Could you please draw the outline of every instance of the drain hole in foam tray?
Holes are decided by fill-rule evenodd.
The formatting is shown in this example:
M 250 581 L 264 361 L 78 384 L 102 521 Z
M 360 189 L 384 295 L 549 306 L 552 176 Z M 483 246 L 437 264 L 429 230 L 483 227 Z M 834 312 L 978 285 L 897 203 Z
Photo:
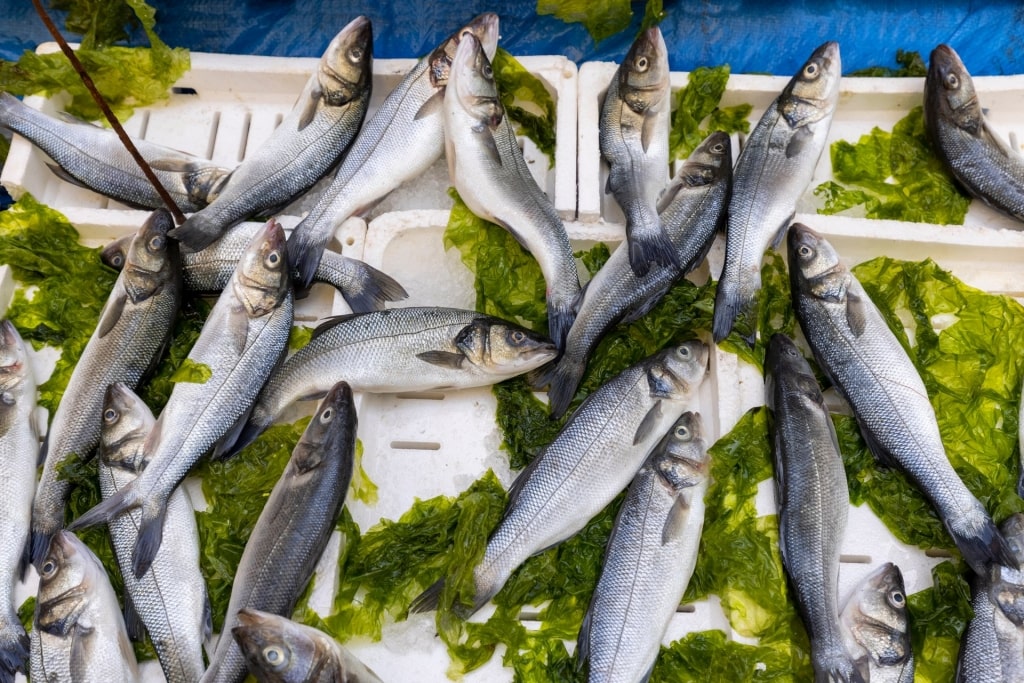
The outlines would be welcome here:
M 872 557 L 867 555 L 850 555 L 842 554 L 840 557 L 840 563 L 863 564 L 870 564 L 872 561 Z
M 404 392 L 396 393 L 396 398 L 401 399 L 437 400 L 444 400 L 445 394 L 442 392 L 422 391 L 424 392 Z
M 397 450 L 428 450 L 435 451 L 440 449 L 441 445 L 437 442 L 394 441 L 393 441 L 392 440 L 390 447 Z
M 171 92 L 174 94 L 187 95 L 194 96 L 199 94 L 194 88 L 188 87 L 177 87 L 171 87 Z
M 944 549 L 928 549 L 924 552 L 926 556 L 932 558 L 952 558 L 953 554 L 949 551 Z

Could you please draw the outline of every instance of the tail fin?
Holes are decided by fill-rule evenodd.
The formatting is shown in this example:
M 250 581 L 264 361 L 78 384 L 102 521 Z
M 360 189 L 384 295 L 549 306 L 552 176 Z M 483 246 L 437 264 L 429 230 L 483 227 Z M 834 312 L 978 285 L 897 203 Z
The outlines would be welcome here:
M 549 385 L 548 393 L 550 414 L 552 418 L 559 418 L 564 415 L 577 391 L 585 370 L 585 364 L 574 361 L 567 356 L 563 355 L 547 374 Z
M 719 281 L 716 293 L 712 329 L 714 342 L 719 343 L 731 333 L 738 319 L 742 316 L 746 316 L 755 306 L 755 299 L 744 294 L 739 288 L 723 279 Z M 750 346 L 753 346 L 756 336 L 756 326 L 751 320 L 750 331 L 744 338 Z
M 204 210 L 192 215 L 181 225 L 168 232 L 169 236 L 179 241 L 193 251 L 200 251 L 204 249 L 223 235 L 228 226 L 220 225 L 207 214 Z
M 132 508 L 141 505 L 135 490 L 134 481 L 127 486 L 86 512 L 68 526 L 68 531 L 75 531 L 101 523 L 108 522 Z
M 627 225 L 627 233 L 630 265 L 636 277 L 642 277 L 647 274 L 651 263 L 661 266 L 672 267 L 679 269 L 682 267 L 674 246 L 659 219 L 654 229 L 642 231 L 630 230 Z
M 573 302 L 555 302 L 549 299 L 547 303 L 548 324 L 549 334 L 558 351 L 564 350 L 566 340 L 576 316 L 576 311 L 573 306 Z
M 836 643 L 838 650 L 824 653 L 821 661 L 814 661 L 815 683 L 867 683 L 864 676 L 858 668 L 854 661 L 840 643 Z M 812 660 L 816 659 L 812 651 Z
M 425 590 L 410 603 L 409 609 L 409 613 L 423 613 L 437 610 L 442 592 L 445 584 L 445 579 L 441 578 Z
M 979 575 L 984 576 L 990 563 L 994 563 L 1015 569 L 1020 569 L 1018 561 L 1011 547 L 990 517 L 986 515 L 980 529 L 953 529 L 947 525 L 948 530 L 968 565 Z
M 342 284 L 333 279 L 327 280 L 338 288 L 354 313 L 370 312 L 384 309 L 386 302 L 397 301 L 408 298 L 408 293 L 399 282 L 387 274 L 361 261 L 338 255 L 326 249 L 321 256 L 321 263 L 316 272 L 316 279 L 322 279 L 327 266 L 337 261 L 344 261 L 344 267 L 353 275 Z
M 0 683 L 15 683 L 15 672 L 20 671 L 24 672 L 26 663 L 30 653 L 30 644 L 28 636 L 15 619 L 10 630 L 0 634 Z
M 321 241 L 318 235 L 312 234 L 312 225 L 307 228 L 306 218 L 299 223 L 288 238 L 287 251 L 293 272 L 297 272 L 295 284 L 297 288 L 305 289 L 309 287 L 313 280 L 320 262 L 327 240 Z
M 133 571 L 136 578 L 141 579 L 150 568 L 161 546 L 164 522 L 167 512 L 166 500 L 153 501 L 143 507 L 138 536 L 133 555 Z

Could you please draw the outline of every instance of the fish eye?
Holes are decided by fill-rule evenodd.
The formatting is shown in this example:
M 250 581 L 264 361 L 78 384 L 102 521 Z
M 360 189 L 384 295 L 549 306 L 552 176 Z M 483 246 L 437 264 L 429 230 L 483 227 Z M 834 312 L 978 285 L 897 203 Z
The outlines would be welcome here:
M 165 248 L 166 241 L 164 235 L 154 235 L 150 240 L 148 244 L 150 250 L 155 251 L 159 251 Z
M 945 85 L 947 89 L 955 89 L 959 88 L 960 82 L 958 78 L 954 73 L 951 72 L 946 75 L 945 80 Z
M 680 425 L 675 428 L 674 433 L 675 438 L 681 441 L 689 441 L 691 437 L 691 432 L 689 428 L 684 425 Z
M 490 64 L 485 63 L 482 68 L 482 72 L 486 79 L 493 79 L 493 70 Z
M 677 352 L 682 359 L 687 360 L 691 357 L 692 353 L 688 346 L 679 346 Z
M 724 152 L 725 148 L 724 144 L 720 143 L 713 146 L 711 151 L 716 154 L 720 154 Z
M 265 258 L 264 263 L 267 268 L 272 269 L 276 269 L 281 261 L 281 256 L 279 252 L 275 250 L 270 252 Z
M 906 602 L 904 594 L 900 591 L 896 590 L 891 592 L 889 596 L 889 600 L 892 605 L 898 608 L 901 608 L 905 606 Z
M 798 255 L 803 258 L 808 258 L 812 256 L 814 252 L 810 246 L 806 245 L 800 245 L 797 250 Z
M 47 578 L 53 575 L 56 571 L 57 567 L 56 563 L 52 560 L 47 560 L 43 565 L 41 569 L 40 573 L 43 578 Z
M 123 254 L 118 253 L 109 260 L 111 264 L 114 268 L 119 269 L 123 267 L 124 263 L 124 258 Z
M 819 72 L 818 66 L 816 63 L 812 63 L 805 66 L 804 71 L 804 75 L 809 78 L 813 78 L 817 76 Z
M 356 62 L 360 61 L 363 56 L 363 50 L 358 47 L 353 47 L 349 52 L 349 57 L 351 61 Z
M 5 405 L 12 406 L 16 404 L 16 399 L 13 393 L 5 391 L 0 396 L 0 401 Z
M 635 68 L 639 71 L 646 71 L 649 66 L 649 61 L 647 57 L 642 56 L 636 60 L 635 64 Z
M 285 651 L 280 646 L 272 645 L 263 649 L 262 654 L 266 662 L 273 668 L 277 668 L 285 663 L 287 659 Z
M 103 413 L 103 419 L 107 424 L 112 423 L 116 421 L 119 416 L 117 411 L 112 408 L 107 408 Z
M 517 346 L 523 343 L 526 339 L 526 334 L 521 330 L 511 330 L 508 334 L 508 341 L 512 344 Z
M 329 407 L 322 412 L 320 417 L 320 421 L 323 425 L 329 423 L 333 419 L 334 413 L 333 409 Z

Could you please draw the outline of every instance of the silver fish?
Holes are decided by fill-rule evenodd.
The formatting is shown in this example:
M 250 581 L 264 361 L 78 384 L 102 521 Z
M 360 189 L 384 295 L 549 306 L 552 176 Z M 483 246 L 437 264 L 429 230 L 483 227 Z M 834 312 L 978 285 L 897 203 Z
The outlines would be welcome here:
M 819 365 L 852 407 L 862 434 L 873 454 L 882 461 L 900 467 L 930 501 L 962 554 L 975 573 L 984 574 L 987 562 L 994 561 L 1016 567 L 1015 557 L 980 501 L 969 491 L 948 461 L 925 385 L 906 352 L 856 278 L 845 268 L 831 244 L 807 227 L 796 222 L 789 229 L 789 265 L 795 314 Z
M 51 117 L 26 105 L 11 94 L 0 92 L 0 126 L 20 134 L 48 155 L 58 165 L 50 167 L 60 178 L 132 206 L 151 209 L 161 209 L 166 206 L 114 131 L 96 126 L 63 113 L 59 119 Z M 187 212 L 199 210 L 206 206 L 226 181 L 231 171 L 204 159 L 142 140 L 133 140 L 141 155 L 149 163 L 157 177 L 180 209 Z
M 637 277 L 645 275 L 651 264 L 680 267 L 671 239 L 658 217 L 657 208 L 658 199 L 665 186 L 668 166 L 671 107 L 670 71 L 667 48 L 659 28 L 655 26 L 640 33 L 610 82 L 601 108 L 599 145 L 602 156 L 610 165 L 606 191 L 612 193 L 626 215 L 626 232 L 630 263 Z
M 289 240 L 289 252 L 292 264 L 298 271 L 297 283 L 304 288 L 312 281 L 322 252 L 339 225 L 351 216 L 362 214 L 397 187 L 427 170 L 444 152 L 444 134 L 441 103 L 448 78 L 450 65 L 461 36 L 467 32 L 477 36 L 491 57 L 495 53 L 498 35 L 498 16 L 492 13 L 484 13 L 454 33 L 426 57 L 420 60 L 389 95 L 362 129 L 339 167 L 334 179 L 303 221 L 299 223 Z
M 319 407 L 296 446 L 284 472 L 272 491 L 248 540 L 236 573 L 222 633 L 208 670 L 201 680 L 205 683 L 241 683 L 246 674 L 245 656 L 229 632 L 239 624 L 238 612 L 243 608 L 263 610 L 278 615 L 290 615 L 310 578 L 341 512 L 352 475 L 357 423 L 351 388 L 344 382 L 340 382 L 333 387 Z
M 338 290 L 354 313 L 383 310 L 386 303 L 407 298 L 408 294 L 400 283 L 385 273 L 357 259 L 350 258 L 326 249 L 314 275 L 313 281 L 329 284 Z M 236 226 L 206 248 L 198 252 L 184 250 L 181 255 L 184 285 L 189 292 L 204 294 L 219 294 L 230 280 L 238 261 L 261 225 L 249 222 Z M 123 267 L 127 245 L 133 236 L 127 235 L 107 245 L 101 252 L 101 261 L 118 271 Z
M 573 305 L 580 288 L 573 252 L 564 226 L 553 205 L 536 183 L 528 169 L 511 124 L 500 102 L 490 63 L 479 41 L 473 36 L 467 36 L 460 43 L 452 64 L 450 82 L 444 98 L 445 149 L 450 179 L 469 209 L 478 216 L 502 226 L 536 259 L 545 279 L 548 325 L 552 340 L 560 349 L 575 314 Z
M 178 245 L 166 235 L 173 226 L 169 213 L 158 209 L 147 220 L 131 243 L 126 264 L 115 284 L 102 312 L 97 326 L 79 359 L 52 420 L 41 452 L 45 463 L 34 501 L 32 523 L 32 562 L 38 567 L 49 545 L 50 536 L 64 526 L 65 505 L 70 488 L 69 483 L 59 477 L 59 468 L 74 455 L 84 459 L 90 458 L 99 441 L 104 392 L 109 384 L 120 380 L 133 389 L 158 361 L 169 342 L 182 295 Z
M 864 680 L 873 683 L 912 683 L 914 679 L 914 661 L 909 632 L 909 613 L 902 574 L 897 566 L 890 562 L 882 565 L 865 577 L 854 589 L 842 609 L 840 621 L 847 650 L 856 663 Z
M 169 498 L 164 542 L 149 571 L 139 580 L 131 570 L 131 558 L 138 535 L 141 514 L 137 509 L 111 520 L 108 525 L 112 543 L 125 585 L 126 618 L 129 631 L 145 629 L 149 635 L 168 683 L 196 683 L 204 672 L 203 643 L 210 636 L 211 623 L 204 578 L 199 567 L 199 539 L 194 512 L 187 493 L 180 486 Z M 136 479 L 146 465 L 141 447 L 156 421 L 146 404 L 123 383 L 114 383 L 107 388 L 102 419 L 102 428 L 98 457 L 100 462 L 98 475 L 101 494 L 105 500 Z
M 72 532 L 60 531 L 53 538 L 45 558 L 40 567 L 40 580 L 31 638 L 32 644 L 31 677 L 32 683 L 54 683 L 104 681 L 133 683 L 139 680 L 137 662 L 127 634 L 116 596 L 103 567 L 98 558 Z
M 170 234 L 193 250 L 202 250 L 235 224 L 262 211 L 279 207 L 309 188 L 338 163 L 359 130 L 369 103 L 372 85 L 372 28 L 369 19 L 360 15 L 341 30 L 329 44 L 320 61 L 317 71 L 307 82 L 295 105 L 268 140 L 234 170 L 226 184 L 209 206 L 190 217 Z
M 261 683 L 381 683 L 381 679 L 354 655 L 332 638 L 317 629 L 300 624 L 283 617 L 256 610 L 243 609 L 238 612 L 238 625 L 232 629 L 232 634 L 244 654 L 249 672 Z
M 499 591 L 513 571 L 529 557 L 572 536 L 626 487 L 659 439 L 695 399 L 695 395 L 708 370 L 709 349 L 704 343 L 693 340 L 657 353 L 628 368 L 586 398 L 552 442 L 517 476 L 510 489 L 504 517 L 489 539 L 484 556 L 473 570 L 476 592 L 469 614 L 476 611 Z M 443 584 L 443 579 L 415 599 L 410 612 L 435 610 Z
M 962 637 L 957 673 L 957 683 L 1024 683 L 1024 572 L 993 563 L 985 576 L 974 576 L 972 603 L 974 615 Z M 1016 513 L 1008 518 L 1000 525 L 1001 531 L 1011 546 L 1018 562 L 1024 565 L 1024 514 Z
M 15 671 L 23 670 L 29 654 L 29 639 L 18 618 L 14 597 L 14 587 L 24 575 L 28 564 L 29 534 L 39 440 L 33 415 L 36 405 L 36 385 L 25 346 L 13 323 L 4 319 L 0 324 L 0 458 L 3 474 L 0 478 L 0 595 L 0 683 L 13 683 Z
M 233 442 L 233 426 L 240 426 L 270 372 L 284 354 L 292 323 L 293 303 L 283 229 L 271 219 L 257 235 L 239 263 L 230 285 L 220 295 L 187 359 L 210 369 L 211 377 L 204 383 L 178 382 L 142 448 L 147 465 L 137 479 L 80 517 L 68 528 L 81 528 L 114 518 L 135 507 L 142 507 L 139 535 L 132 561 L 135 577 L 143 577 L 160 547 L 169 496 L 195 463 L 211 449 L 219 456 L 218 444 Z
M 631 483 L 609 539 L 600 577 L 579 634 L 577 656 L 579 662 L 588 662 L 590 683 L 602 681 L 646 681 L 656 661 L 665 632 L 682 598 L 695 566 L 705 513 L 704 498 L 709 482 L 710 461 L 702 435 L 702 422 L 699 414 L 687 411 L 674 424 L 654 449 Z
M 713 322 L 713 337 L 718 343 L 730 334 L 739 315 L 753 316 L 761 284 L 760 271 L 763 256 L 768 246 L 777 247 L 792 219 L 797 201 L 810 182 L 825 143 L 838 99 L 841 68 L 839 48 L 836 42 L 827 42 L 815 50 L 799 72 L 791 79 L 778 98 L 770 104 L 744 145 L 734 169 L 734 186 L 728 209 L 727 239 L 724 266 L 717 286 Z M 757 331 L 752 325 L 747 340 L 752 345 Z
M 947 45 L 940 45 L 932 51 L 925 86 L 924 111 L 926 131 L 933 148 L 945 166 L 967 192 L 1000 212 L 1018 220 L 1024 221 L 1024 157 L 999 136 L 989 125 L 977 96 L 972 78 L 957 53 Z
M 652 309 L 678 280 L 700 265 L 713 242 L 716 231 L 724 220 L 724 211 L 731 183 L 731 145 L 727 134 L 716 132 L 708 136 L 681 167 L 665 198 L 667 204 L 661 214 L 662 223 L 668 233 L 682 268 L 671 266 L 653 266 L 643 277 L 637 277 L 630 264 L 628 246 L 620 245 L 584 288 L 576 305 L 578 311 L 557 362 L 542 371 L 537 386 L 549 385 L 549 406 L 554 417 L 564 414 L 582 378 L 590 355 L 607 332 L 618 323 L 629 323 L 642 317 Z
M 256 438 L 293 401 L 319 399 L 336 382 L 343 379 L 355 390 L 376 393 L 456 389 L 490 385 L 534 369 L 554 358 L 556 349 L 547 339 L 509 322 L 473 311 L 438 307 L 410 307 L 325 319 L 316 329 L 308 344 L 294 354 L 271 375 L 232 451 L 236 452 Z
M 864 681 L 844 647 L 838 612 L 838 587 L 840 550 L 846 526 L 849 503 L 847 480 L 834 427 L 817 382 L 809 365 L 792 340 L 782 334 L 774 334 L 766 356 L 766 402 L 771 410 L 774 438 L 774 476 L 779 528 L 779 543 L 782 561 L 803 622 L 810 636 L 811 656 L 816 682 Z

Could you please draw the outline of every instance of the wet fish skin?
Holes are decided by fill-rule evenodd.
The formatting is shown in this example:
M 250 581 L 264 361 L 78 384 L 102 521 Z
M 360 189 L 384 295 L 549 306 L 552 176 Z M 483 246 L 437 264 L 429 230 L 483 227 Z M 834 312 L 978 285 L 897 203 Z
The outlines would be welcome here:
M 280 616 L 256 610 L 243 609 L 238 612 L 238 625 L 232 629 L 232 635 L 244 654 L 249 672 L 261 683 L 381 683 L 381 679 L 350 652 L 332 638 L 317 629 L 300 624 Z
M 14 325 L 7 319 L 0 322 L 0 460 L 4 472 L 0 479 L 0 598 L 0 683 L 13 683 L 15 671 L 23 671 L 29 655 L 29 639 L 17 616 L 17 607 L 14 603 L 14 587 L 23 577 L 28 564 L 29 534 L 39 438 L 35 425 L 36 385 L 26 348 Z
M 36 490 L 32 519 L 32 563 L 38 567 L 49 546 L 50 536 L 64 526 L 65 507 L 70 485 L 58 476 L 59 469 L 74 453 L 84 459 L 90 458 L 99 441 L 104 392 L 109 384 L 120 381 L 133 388 L 151 371 L 169 343 L 182 295 L 181 270 L 177 244 L 166 235 L 174 225 L 168 211 L 154 211 L 135 236 L 129 249 L 127 263 L 114 285 L 96 327 L 74 369 L 60 404 L 54 414 L 41 453 L 45 460 L 43 473 Z
M 548 326 L 552 340 L 560 349 L 575 315 L 574 304 L 580 288 L 572 247 L 562 221 L 552 203 L 533 179 L 517 141 L 513 127 L 501 104 L 488 57 L 476 37 L 468 36 L 460 44 L 451 68 L 450 82 L 444 97 L 444 139 L 450 179 L 462 199 L 473 213 L 504 228 L 535 258 L 545 279 Z
M 296 280 L 299 287 L 308 287 L 313 280 L 321 255 L 337 227 L 349 217 L 362 214 L 401 184 L 424 173 L 444 152 L 444 131 L 441 104 L 455 50 L 464 32 L 468 31 L 479 39 L 490 57 L 495 53 L 498 35 L 498 15 L 489 12 L 480 15 L 450 36 L 429 55 L 418 62 L 389 95 L 362 129 L 338 169 L 334 179 L 308 214 L 296 227 L 289 240 L 289 256 L 298 273 Z
M 667 428 L 691 405 L 708 369 L 709 349 L 703 342 L 692 340 L 664 350 L 628 368 L 593 393 L 579 407 L 552 442 L 519 475 L 511 487 L 504 517 L 489 539 L 483 558 L 474 569 L 476 593 L 470 614 L 476 611 L 499 591 L 513 571 L 529 557 L 572 536 L 627 486 Z M 443 584 L 443 579 L 414 600 L 409 612 L 435 610 Z
M 874 455 L 882 461 L 900 467 L 930 501 L 964 558 L 976 573 L 982 574 L 990 560 L 1016 567 L 1016 559 L 984 507 L 967 488 L 948 461 L 927 391 L 914 365 L 859 282 L 839 260 L 837 253 L 826 240 L 805 225 L 794 223 L 789 230 L 789 265 L 795 314 L 820 367 L 850 403 L 866 442 Z
M 577 660 L 589 664 L 589 682 L 646 680 L 655 664 L 665 632 L 682 598 L 695 566 L 705 511 L 704 498 L 709 482 L 710 463 L 700 414 L 687 411 L 677 420 L 650 454 L 631 483 L 609 539 L 600 577 L 579 634 Z
M 243 608 L 262 610 L 280 615 L 290 615 L 313 572 L 341 512 L 352 475 L 357 423 L 351 388 L 344 382 L 339 382 L 330 390 L 295 447 L 283 474 L 271 493 L 247 543 L 237 570 L 222 634 L 202 683 L 241 683 L 247 673 L 242 649 L 228 633 L 239 624 L 238 613 Z
M 59 166 L 50 168 L 63 179 L 132 206 L 151 209 L 163 209 L 165 205 L 114 132 L 64 114 L 59 118 L 51 117 L 27 105 L 8 93 L 0 92 L 0 126 L 22 135 L 50 157 Z M 186 212 L 196 211 L 206 206 L 227 179 L 231 171 L 205 159 L 136 138 L 134 143 L 179 208 Z
M 273 372 L 263 389 L 246 425 L 231 452 L 235 453 L 256 438 L 293 401 L 320 398 L 334 382 L 344 379 L 357 391 L 376 393 L 457 389 L 490 385 L 536 368 L 553 359 L 556 352 L 553 344 L 545 338 L 509 322 L 473 311 L 438 307 L 410 307 L 324 319 L 316 329 L 310 341 Z
M 233 432 L 251 407 L 266 378 L 285 353 L 292 322 L 293 304 L 283 229 L 273 219 L 258 233 L 243 256 L 228 287 L 221 293 L 188 357 L 192 362 L 210 367 L 212 377 L 203 384 L 178 382 L 143 447 L 148 465 L 137 479 L 77 519 L 69 528 L 82 528 L 114 518 L 135 507 L 142 507 L 139 536 L 133 556 L 133 570 L 136 577 L 144 576 L 160 547 L 167 499 L 194 464 L 210 450 L 217 456 L 223 443 L 233 441 Z
M 969 194 L 983 201 L 994 209 L 1017 220 L 1024 221 L 1024 157 L 999 136 L 989 125 L 977 96 L 971 76 L 957 53 L 949 45 L 941 44 L 932 51 L 925 83 L 924 108 L 925 128 L 933 149 L 949 171 Z
M 779 544 L 783 564 L 802 619 L 810 637 L 812 662 L 816 681 L 865 681 L 844 647 L 838 612 L 838 587 L 840 552 L 846 526 L 849 503 L 847 480 L 834 427 L 817 382 L 806 360 L 792 340 L 783 334 L 776 334 L 771 338 L 766 358 L 766 402 L 771 410 L 774 441 L 774 476 L 779 528 Z
M 630 264 L 628 247 L 620 245 L 584 288 L 577 303 L 578 312 L 568 333 L 564 347 L 556 363 L 539 372 L 538 386 L 549 385 L 549 406 L 553 417 L 564 414 L 581 381 L 590 355 L 607 332 L 620 322 L 631 322 L 648 313 L 678 280 L 700 265 L 713 242 L 715 234 L 724 220 L 731 183 L 731 145 L 728 134 L 716 132 L 708 136 L 681 167 L 663 199 L 666 203 L 661 213 L 662 223 L 669 235 L 682 268 L 654 265 L 643 277 L 637 277 Z
M 658 198 L 665 186 L 669 159 L 668 143 L 671 111 L 670 71 L 667 48 L 659 28 L 655 26 L 640 33 L 610 82 L 601 108 L 599 144 L 602 156 L 610 166 L 606 191 L 612 193 L 626 215 L 626 235 L 631 266 L 638 277 L 645 275 L 651 264 L 680 267 L 670 237 L 659 219 L 657 209 Z
M 993 563 L 986 574 L 973 577 L 972 604 L 974 615 L 962 637 L 956 679 L 958 683 L 1019 683 L 1024 681 L 1024 580 L 1024 572 Z M 1007 518 L 999 527 L 1009 543 L 1018 562 L 1024 564 L 1024 514 L 1017 513 Z
M 31 636 L 32 646 L 31 676 L 33 683 L 63 683 L 67 681 L 113 681 L 133 683 L 140 679 L 133 649 L 129 641 L 116 596 L 100 561 L 73 533 L 61 531 L 54 535 L 45 559 L 41 565 L 39 588 Z
M 840 619 L 845 645 L 864 679 L 873 683 L 913 683 L 915 667 L 909 628 L 909 613 L 902 574 L 896 565 L 888 561 L 863 578 L 854 589 L 842 609 Z
M 360 15 L 343 28 L 329 44 L 321 59 L 317 70 L 307 82 L 295 105 L 269 138 L 234 170 L 226 184 L 209 206 L 191 216 L 170 234 L 193 250 L 204 249 L 233 225 L 262 211 L 282 206 L 309 188 L 339 162 L 358 132 L 368 107 L 372 88 L 372 27 L 369 19 Z
M 126 590 L 126 615 L 136 616 L 149 635 L 168 683 L 196 683 L 204 672 L 203 643 L 210 636 L 211 623 L 204 578 L 199 567 L 199 538 L 193 508 L 185 490 L 179 487 L 170 495 L 164 540 L 150 570 L 140 579 L 133 575 L 131 558 L 138 535 L 141 513 L 135 509 L 108 522 L 111 540 Z M 146 465 L 142 446 L 156 421 L 148 407 L 132 390 L 122 383 L 113 383 L 106 390 L 98 457 L 100 462 L 98 476 L 102 497 L 106 499 L 136 479 Z M 129 632 L 134 626 L 134 618 L 128 618 Z
M 779 245 L 794 214 L 796 203 L 809 184 L 825 143 L 838 99 L 841 70 L 839 47 L 836 42 L 827 42 L 818 48 L 767 109 L 746 141 L 735 166 L 733 192 L 729 205 L 725 260 L 716 291 L 712 334 L 716 343 L 728 336 L 740 315 L 752 319 L 761 285 L 760 272 L 762 259 L 767 248 Z M 756 331 L 752 325 L 747 341 L 753 346 Z

